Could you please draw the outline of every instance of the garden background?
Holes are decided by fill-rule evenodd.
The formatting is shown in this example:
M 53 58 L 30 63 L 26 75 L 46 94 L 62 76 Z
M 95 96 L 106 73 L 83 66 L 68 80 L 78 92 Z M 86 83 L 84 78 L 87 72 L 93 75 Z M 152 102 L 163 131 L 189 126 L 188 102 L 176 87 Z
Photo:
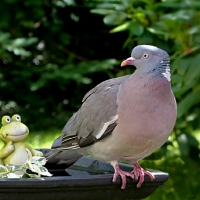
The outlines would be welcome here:
M 172 87 L 178 103 L 178 117 L 174 130 L 166 144 L 153 154 L 141 162 L 142 166 L 168 172 L 170 176 L 169 180 L 151 196 L 146 199 L 151 200 L 156 199 L 163 200 L 167 199 L 180 200 L 200 199 L 200 184 L 199 180 L 200 174 L 200 52 L 200 0 L 195 0 L 83 0 L 1 0 L 0 13 L 0 116 L 7 115 L 20 114 L 24 123 L 29 127 L 30 131 L 29 141 L 36 147 L 49 147 L 54 139 L 61 134 L 62 129 L 69 118 L 81 105 L 81 100 L 85 93 L 99 83 L 107 79 L 122 76 L 134 72 L 134 67 L 119 68 L 121 61 L 129 57 L 133 47 L 139 44 L 148 44 L 157 46 L 167 51 L 171 59 Z

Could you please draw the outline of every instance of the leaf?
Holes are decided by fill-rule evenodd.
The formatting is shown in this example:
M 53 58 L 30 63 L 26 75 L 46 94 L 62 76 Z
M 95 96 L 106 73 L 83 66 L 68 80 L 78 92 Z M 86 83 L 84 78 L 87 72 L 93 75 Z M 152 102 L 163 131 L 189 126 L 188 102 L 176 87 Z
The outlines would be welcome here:
M 181 152 L 183 156 L 187 156 L 189 155 L 190 147 L 193 146 L 198 148 L 199 144 L 198 140 L 192 135 L 191 134 L 184 133 L 180 134 L 177 138 L 177 139 Z
M 110 9 L 114 10 L 120 6 L 120 8 L 124 8 L 122 5 L 118 4 L 115 3 L 115 1 L 111 2 L 110 0 L 108 4 L 108 2 L 104 3 L 98 5 L 98 9 L 101 9 L 99 8 L 104 9 L 109 9 L 112 10 Z
M 40 168 L 40 174 L 44 176 L 51 176 L 53 175 L 49 173 L 47 169 L 48 168 L 46 168 L 42 166 L 38 167 Z
M 188 68 L 188 70 L 186 74 L 185 81 L 186 83 L 190 83 L 193 79 L 200 77 L 200 69 L 199 65 L 200 59 L 200 55 L 195 56 L 193 59 L 192 59 Z
M 126 18 L 126 14 L 123 12 L 115 11 L 117 12 L 114 12 L 110 14 L 105 17 L 104 18 L 103 20 L 105 24 L 112 25 L 117 25 L 123 22 Z
M 189 67 L 191 63 L 191 58 L 189 57 L 183 57 L 183 58 L 179 60 L 179 64 L 177 64 L 178 70 L 178 71 L 181 75 L 185 75 L 185 74 Z
M 191 27 L 188 31 L 188 34 L 191 35 L 198 33 L 200 33 L 200 26 L 195 26 Z
M 6 41 L 6 40 L 10 38 L 10 33 L 8 33 L 0 32 L 0 42 L 2 43 Z
M 38 174 L 38 175 L 42 173 L 41 172 L 40 167 L 35 164 L 32 164 L 32 171 Z
M 25 175 L 24 178 L 39 178 L 41 177 L 37 174 L 32 174 L 26 173 L 26 177 Z
M 23 175 L 18 175 L 14 173 L 8 173 L 7 176 L 7 178 L 21 178 L 22 176 Z
M 130 27 L 131 21 L 130 21 L 123 23 L 123 24 L 118 26 L 111 30 L 110 29 L 110 33 L 112 33 L 124 31 L 128 30 L 129 25 Z
M 173 76 L 171 78 L 172 83 L 174 84 L 177 83 L 175 84 L 179 83 L 182 83 L 182 81 L 184 77 L 179 74 L 173 74 Z
M 180 150 L 183 156 L 188 156 L 189 154 L 189 146 L 188 139 L 186 135 L 187 134 L 182 133 L 184 134 L 182 134 L 177 137 L 177 141 L 179 145 Z
M 142 35 L 144 31 L 144 27 L 138 22 L 134 22 L 132 21 L 129 27 L 130 32 L 134 35 L 139 36 L 141 36 Z
M 190 134 L 186 134 L 188 141 L 188 143 L 192 146 L 198 147 L 199 146 L 199 142 L 194 136 Z
M 32 158 L 32 154 L 28 148 L 26 148 L 26 150 L 28 157 L 28 161 L 30 161 L 31 163 Z
M 190 93 L 178 104 L 177 108 L 178 106 L 178 118 L 183 116 L 192 106 L 198 103 L 199 103 L 200 99 L 200 91 L 194 91 Z
M 148 31 L 156 35 L 166 35 L 167 33 L 163 31 L 150 27 L 146 29 L 148 30 Z
M 103 15 L 107 15 L 113 13 L 113 10 L 105 9 L 93 9 L 89 11 L 92 13 Z
M 29 46 L 34 43 L 38 41 L 39 40 L 35 37 L 31 37 L 33 38 L 19 38 L 15 39 L 8 43 L 4 45 L 4 48 L 11 52 L 12 52 L 16 55 L 23 56 L 30 56 L 31 54 L 31 52 L 26 50 L 24 47 Z
M 192 82 L 188 84 L 183 86 L 179 84 L 176 85 L 172 87 L 173 93 L 174 91 L 175 96 L 179 96 L 187 92 L 187 91 L 195 86 L 195 81 L 192 81 Z
M 6 164 L 5 167 L 7 167 L 7 169 L 11 172 L 17 171 L 21 171 L 22 169 L 23 168 L 19 165 L 10 164 Z
M 8 51 L 12 52 L 16 55 L 25 56 L 29 56 L 32 54 L 30 52 L 25 50 L 26 49 L 20 48 L 9 46 L 7 48 Z
M 12 41 L 12 46 L 17 47 L 21 47 L 28 46 L 32 44 L 37 42 L 39 40 L 35 37 L 31 37 L 33 38 L 18 38 Z
M 31 176 L 28 176 L 30 175 L 26 172 L 25 172 L 22 177 L 23 178 L 31 178 Z
M 28 155 L 28 159 L 27 160 L 22 166 L 23 169 L 28 169 L 32 171 L 33 172 L 37 173 L 37 177 L 40 177 L 41 175 L 48 176 L 53 176 L 48 172 L 47 168 L 43 167 L 42 164 L 43 166 L 46 162 L 46 158 L 44 157 L 36 156 L 32 156 L 31 152 L 27 149 L 26 150 Z M 36 177 L 35 176 L 30 174 L 26 172 L 27 175 L 32 177 Z
M 31 162 L 31 163 L 39 165 L 45 165 L 46 161 L 47 161 L 45 157 L 33 156 Z
M 28 160 L 22 165 L 22 169 L 31 169 L 29 170 L 33 171 L 32 163 Z
M 7 173 L 8 171 L 7 167 L 6 167 L 2 165 L 0 165 L 0 175 Z
M 178 11 L 171 13 L 162 15 L 161 18 L 162 19 L 166 19 L 174 21 L 183 20 L 189 20 L 191 19 L 193 15 L 193 11 L 191 10 L 178 10 Z

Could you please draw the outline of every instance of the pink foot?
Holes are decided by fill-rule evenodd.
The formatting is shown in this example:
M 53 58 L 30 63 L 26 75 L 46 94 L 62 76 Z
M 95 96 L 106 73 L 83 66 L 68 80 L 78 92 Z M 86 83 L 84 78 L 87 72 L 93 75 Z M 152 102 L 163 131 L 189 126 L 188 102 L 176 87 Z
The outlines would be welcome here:
M 113 180 L 111 181 L 115 182 L 116 181 L 118 176 L 120 175 L 120 176 L 122 180 L 122 182 L 121 189 L 125 189 L 126 185 L 126 176 L 131 177 L 133 180 L 134 178 L 134 174 L 131 172 L 126 172 L 121 170 L 117 162 L 111 162 L 111 164 L 114 168 L 115 172 L 113 176 Z
M 135 163 L 134 166 L 134 170 L 131 172 L 134 174 L 136 182 L 139 178 L 139 181 L 137 185 L 138 188 L 141 187 L 141 186 L 144 181 L 144 175 L 147 174 L 151 179 L 152 182 L 155 178 L 154 175 L 153 175 L 148 171 L 144 170 L 138 163 Z
M 137 163 L 134 164 L 134 170 L 131 172 L 126 172 L 121 170 L 119 166 L 117 161 L 112 161 L 110 162 L 113 167 L 115 171 L 114 175 L 113 176 L 113 180 L 111 181 L 115 182 L 116 181 L 118 176 L 120 175 L 120 176 L 122 180 L 122 184 L 121 189 L 125 189 L 126 185 L 126 176 L 130 177 L 136 181 L 139 179 L 139 182 L 137 184 L 138 189 L 140 186 L 141 188 L 141 186 L 144 181 L 144 176 L 145 174 L 149 176 L 152 182 L 155 178 L 154 175 L 150 173 L 151 172 L 145 170 Z

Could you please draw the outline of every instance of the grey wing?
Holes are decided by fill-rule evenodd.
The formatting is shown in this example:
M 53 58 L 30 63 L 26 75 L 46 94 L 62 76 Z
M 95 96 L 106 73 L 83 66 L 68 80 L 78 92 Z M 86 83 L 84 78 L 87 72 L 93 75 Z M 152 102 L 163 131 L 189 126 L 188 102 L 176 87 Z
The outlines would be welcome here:
M 129 75 L 118 78 L 110 79 L 101 83 L 91 90 L 85 95 L 83 99 L 83 103 L 81 107 L 69 120 L 66 124 L 63 130 L 63 135 L 54 142 L 52 148 L 75 149 L 82 147 L 88 146 L 101 139 L 113 131 L 117 124 L 118 115 L 117 114 L 117 95 L 120 85 L 131 75 Z

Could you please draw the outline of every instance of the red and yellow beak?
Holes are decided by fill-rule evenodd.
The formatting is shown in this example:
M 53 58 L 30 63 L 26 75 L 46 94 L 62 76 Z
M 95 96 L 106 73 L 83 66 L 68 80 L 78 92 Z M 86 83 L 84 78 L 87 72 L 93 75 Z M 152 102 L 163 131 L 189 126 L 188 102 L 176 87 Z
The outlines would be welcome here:
M 121 63 L 121 67 L 128 65 L 133 65 L 133 64 L 136 59 L 132 57 L 131 57 L 129 58 L 128 58 Z

